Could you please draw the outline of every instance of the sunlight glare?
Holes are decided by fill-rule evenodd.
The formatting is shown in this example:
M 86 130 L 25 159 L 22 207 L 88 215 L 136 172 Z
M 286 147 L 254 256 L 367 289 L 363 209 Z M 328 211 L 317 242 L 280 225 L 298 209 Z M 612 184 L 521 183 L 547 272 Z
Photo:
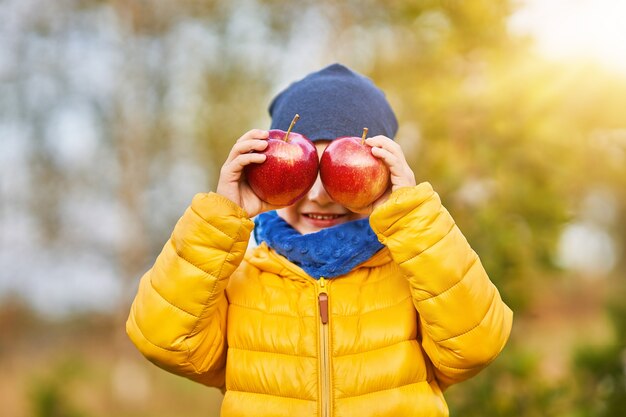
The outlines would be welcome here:
M 626 20 L 626 0 L 525 0 L 521 2 L 519 10 L 513 14 L 509 22 L 511 28 L 515 33 L 530 34 L 535 38 L 539 50 L 547 56 L 555 59 L 580 58 L 590 58 L 614 69 L 626 72 L 626 29 L 623 24 Z

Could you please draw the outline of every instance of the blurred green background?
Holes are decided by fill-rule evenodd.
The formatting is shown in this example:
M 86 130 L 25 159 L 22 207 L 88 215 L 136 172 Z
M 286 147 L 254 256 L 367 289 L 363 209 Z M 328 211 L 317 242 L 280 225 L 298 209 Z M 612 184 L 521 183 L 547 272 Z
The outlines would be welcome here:
M 481 375 L 446 392 L 452 416 L 576 416 L 626 416 L 626 32 L 619 26 L 626 18 L 626 8 L 620 0 L 529 2 L 503 0 L 315 1 L 253 0 L 212 1 L 102 0 L 0 0 L 0 379 L 0 414 L 7 417 L 190 416 L 219 415 L 220 392 L 165 373 L 139 356 L 126 337 L 123 325 L 140 276 L 150 266 L 194 193 L 214 189 L 220 167 L 232 143 L 249 128 L 268 128 L 267 103 L 288 83 L 333 62 L 341 62 L 369 76 L 385 90 L 401 122 L 398 138 L 418 179 L 432 182 L 516 315 L 511 340 L 500 357 Z

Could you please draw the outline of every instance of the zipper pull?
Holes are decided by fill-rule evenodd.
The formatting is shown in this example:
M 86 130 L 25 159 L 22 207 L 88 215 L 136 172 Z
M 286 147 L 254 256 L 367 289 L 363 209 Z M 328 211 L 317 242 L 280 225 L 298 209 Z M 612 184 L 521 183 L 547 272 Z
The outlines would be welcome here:
M 326 289 L 326 283 L 323 277 L 320 277 L 319 282 L 320 288 L 318 296 L 319 309 L 320 313 L 321 323 L 326 325 L 328 322 L 328 295 Z

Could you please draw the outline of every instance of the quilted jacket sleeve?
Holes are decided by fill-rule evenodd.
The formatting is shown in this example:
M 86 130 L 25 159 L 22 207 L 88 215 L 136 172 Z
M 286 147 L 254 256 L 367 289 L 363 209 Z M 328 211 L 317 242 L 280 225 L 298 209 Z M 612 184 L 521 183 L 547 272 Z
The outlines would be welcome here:
M 473 376 L 493 360 L 503 348 L 509 336 L 512 324 L 512 312 L 503 302 L 497 289 L 489 279 L 477 255 L 471 248 L 429 183 L 422 183 L 415 187 L 402 188 L 393 193 L 387 202 L 376 209 L 370 218 L 370 222 L 380 241 L 388 247 L 394 260 L 408 279 L 413 300 L 421 321 L 423 347 L 435 367 L 435 374 L 440 384 L 444 388 Z
M 253 224 L 242 209 L 227 199 L 215 193 L 195 195 L 191 205 L 178 222 L 170 238 L 153 266 L 142 278 L 126 324 L 127 334 L 142 354 L 155 364 L 169 371 L 211 386 L 220 387 L 224 385 L 224 372 L 226 357 L 226 322 L 228 306 L 225 290 L 229 277 L 242 261 Z

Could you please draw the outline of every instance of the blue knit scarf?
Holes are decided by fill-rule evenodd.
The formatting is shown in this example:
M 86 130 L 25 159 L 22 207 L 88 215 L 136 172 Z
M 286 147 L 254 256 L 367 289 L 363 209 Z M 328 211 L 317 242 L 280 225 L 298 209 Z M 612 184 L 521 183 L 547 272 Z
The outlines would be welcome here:
M 257 243 L 266 242 L 268 246 L 300 267 L 309 275 L 315 279 L 336 277 L 348 273 L 356 266 L 369 259 L 383 247 L 369 225 L 369 218 L 349 222 L 321 230 L 317 232 L 303 235 L 294 229 L 274 211 L 259 214 L 255 219 L 254 237 Z

